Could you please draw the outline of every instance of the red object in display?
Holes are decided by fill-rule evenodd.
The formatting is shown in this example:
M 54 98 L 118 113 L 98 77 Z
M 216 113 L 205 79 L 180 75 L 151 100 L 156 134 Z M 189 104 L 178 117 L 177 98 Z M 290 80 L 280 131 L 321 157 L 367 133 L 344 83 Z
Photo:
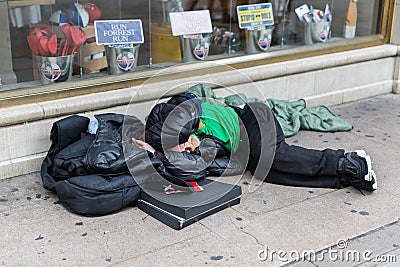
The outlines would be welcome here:
M 64 56 L 64 49 L 66 46 L 66 39 L 62 39 L 59 44 L 57 52 L 58 57 L 59 56 Z
M 50 28 L 41 29 L 37 26 L 33 26 L 30 31 L 29 35 L 27 36 L 28 44 L 32 51 L 35 55 L 46 56 L 52 56 L 56 55 L 57 51 L 57 38 L 55 34 L 51 32 Z
M 84 33 L 79 27 L 75 26 L 71 26 L 70 28 L 72 40 L 72 47 L 70 51 L 70 54 L 72 54 L 86 41 L 86 37 Z
M 65 36 L 66 37 L 59 40 L 55 34 L 49 26 L 43 29 L 36 25 L 31 27 L 30 31 L 27 37 L 28 44 L 32 51 L 34 55 L 45 57 L 64 56 L 72 54 L 82 45 L 86 42 L 86 36 L 84 32 L 78 27 L 73 25 L 68 24 L 64 24 L 61 29 Z
M 52 33 L 50 33 L 48 40 L 47 47 L 48 45 L 48 50 L 50 54 L 50 56 L 55 56 L 57 52 L 57 38 L 56 34 Z
M 67 54 L 71 54 L 75 52 L 77 48 L 79 48 L 86 40 L 86 36 L 82 30 L 78 27 L 73 25 L 68 24 L 64 24 L 61 28 L 63 32 L 66 37 L 66 46 L 68 47 L 66 51 Z
M 101 11 L 99 7 L 92 3 L 86 3 L 84 4 L 83 5 L 84 9 L 86 10 L 89 15 L 89 23 L 93 23 L 96 20 L 100 19 L 101 15 Z
M 39 30 L 41 31 L 43 35 L 50 35 L 52 32 L 50 27 L 46 27 L 46 28 Z
M 27 38 L 28 44 L 34 54 L 37 55 L 39 54 L 39 48 L 38 44 L 41 36 L 42 36 L 42 32 L 41 32 L 39 27 L 37 26 L 33 26 L 31 29 L 29 34 Z
M 38 49 L 39 51 L 39 55 L 44 56 L 48 56 L 48 50 L 49 52 L 48 45 L 48 37 L 46 35 L 42 35 L 39 40 L 39 44 Z
M 61 26 L 62 31 L 64 34 L 66 38 L 66 41 L 63 49 L 62 56 L 65 56 L 68 52 L 70 44 L 71 46 L 72 41 L 71 30 L 70 32 L 71 25 L 69 24 L 65 24 Z

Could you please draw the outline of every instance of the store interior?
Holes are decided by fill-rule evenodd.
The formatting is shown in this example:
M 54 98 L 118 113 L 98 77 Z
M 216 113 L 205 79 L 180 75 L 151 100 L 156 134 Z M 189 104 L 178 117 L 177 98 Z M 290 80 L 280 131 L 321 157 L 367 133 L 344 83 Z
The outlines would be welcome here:
M 281 50 L 288 50 L 305 44 L 305 23 L 300 21 L 294 10 L 306 2 L 294 0 L 271 0 L 273 12 L 274 25 L 270 25 L 271 33 L 271 42 L 266 50 L 248 49 L 249 39 L 246 30 L 239 28 L 236 7 L 243 5 L 262 3 L 267 1 L 221 0 L 217 1 L 207 0 L 189 0 L 185 1 L 175 0 L 138 0 L 134 1 L 126 0 L 111 1 L 105 0 L 95 0 L 91 1 L 79 1 L 80 4 L 93 3 L 101 10 L 100 20 L 116 20 L 141 19 L 143 27 L 144 43 L 140 44 L 135 71 L 148 68 L 162 68 L 171 64 L 182 63 L 183 59 L 182 37 L 172 36 L 169 19 L 169 12 L 197 10 L 210 10 L 213 32 L 208 34 L 207 40 L 210 44 L 208 57 L 204 60 L 215 60 L 220 58 L 235 57 L 250 53 L 266 53 Z M 28 43 L 27 38 L 32 26 L 29 22 L 22 25 L 16 25 L 11 18 L 9 28 L 11 43 L 12 66 L 17 78 L 17 83 L 27 83 L 38 80 L 37 64 Z M 348 7 L 348 0 L 310 0 L 306 3 L 315 9 L 325 11 L 328 5 L 333 18 L 330 25 L 328 42 L 343 39 L 343 26 L 346 20 L 346 14 Z M 356 36 L 365 36 L 379 33 L 382 0 L 373 1 L 358 1 L 357 28 Z M 77 1 L 65 0 L 54 0 L 54 4 L 45 4 L 53 0 L 42 0 L 44 4 L 39 5 L 40 15 L 40 26 L 49 25 L 54 28 L 58 25 L 50 25 L 49 19 L 58 10 L 66 11 Z M 84 59 L 78 59 L 79 63 L 75 61 L 74 76 L 82 77 L 95 77 L 99 75 L 107 75 L 107 64 L 100 68 L 86 73 L 81 71 Z M 12 17 L 14 7 L 10 7 L 8 16 Z M 90 29 L 94 25 L 89 23 L 86 30 L 93 33 Z M 78 48 L 76 55 L 78 58 L 81 52 Z M 197 40 L 190 40 L 196 45 Z M 88 40 L 94 41 L 89 36 Z

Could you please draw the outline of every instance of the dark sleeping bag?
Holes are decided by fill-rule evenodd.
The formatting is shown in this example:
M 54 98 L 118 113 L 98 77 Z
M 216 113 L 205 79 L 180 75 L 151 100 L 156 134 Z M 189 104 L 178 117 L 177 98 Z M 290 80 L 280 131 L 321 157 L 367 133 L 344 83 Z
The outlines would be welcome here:
M 132 137 L 139 138 L 143 133 L 144 124 L 135 117 L 109 113 L 95 116 L 99 123 L 99 127 L 96 135 L 92 135 L 87 132 L 89 118 L 77 115 L 69 116 L 54 123 L 50 132 L 51 146 L 41 166 L 41 175 L 44 188 L 56 193 L 59 198 L 59 202 L 69 211 L 86 216 L 96 216 L 108 214 L 129 206 L 136 205 L 140 194 L 140 188 L 136 181 L 130 174 L 126 165 L 122 146 L 122 142 Z M 132 149 L 131 164 L 138 158 L 147 157 L 147 151 Z M 139 177 L 139 181 L 144 181 L 144 177 Z M 128 118 L 124 127 L 125 116 Z M 106 172 L 105 167 L 111 167 Z M 123 133 L 128 136 L 123 138 Z M 140 168 L 145 169 L 142 165 Z

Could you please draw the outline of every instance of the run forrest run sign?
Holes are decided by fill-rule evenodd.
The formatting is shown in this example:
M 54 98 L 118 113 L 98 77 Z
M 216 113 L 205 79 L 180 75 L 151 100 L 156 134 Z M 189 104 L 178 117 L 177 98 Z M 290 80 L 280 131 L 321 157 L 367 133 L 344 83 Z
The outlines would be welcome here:
M 144 39 L 142 23 L 140 19 L 134 20 L 98 20 L 94 22 L 95 26 L 96 42 L 99 45 L 119 44 L 123 44 L 144 43 Z

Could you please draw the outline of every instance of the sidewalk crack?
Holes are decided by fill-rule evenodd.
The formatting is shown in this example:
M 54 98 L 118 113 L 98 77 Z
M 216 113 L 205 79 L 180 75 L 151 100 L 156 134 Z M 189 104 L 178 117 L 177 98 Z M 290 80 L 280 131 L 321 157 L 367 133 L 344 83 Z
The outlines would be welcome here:
M 234 223 L 234 222 L 231 218 L 230 220 L 232 224 L 233 224 L 236 229 L 249 236 L 253 238 L 256 242 L 258 244 L 264 248 L 265 246 L 266 248 L 266 245 L 260 242 L 258 238 L 254 235 L 246 231 L 241 227 L 240 227 Z

